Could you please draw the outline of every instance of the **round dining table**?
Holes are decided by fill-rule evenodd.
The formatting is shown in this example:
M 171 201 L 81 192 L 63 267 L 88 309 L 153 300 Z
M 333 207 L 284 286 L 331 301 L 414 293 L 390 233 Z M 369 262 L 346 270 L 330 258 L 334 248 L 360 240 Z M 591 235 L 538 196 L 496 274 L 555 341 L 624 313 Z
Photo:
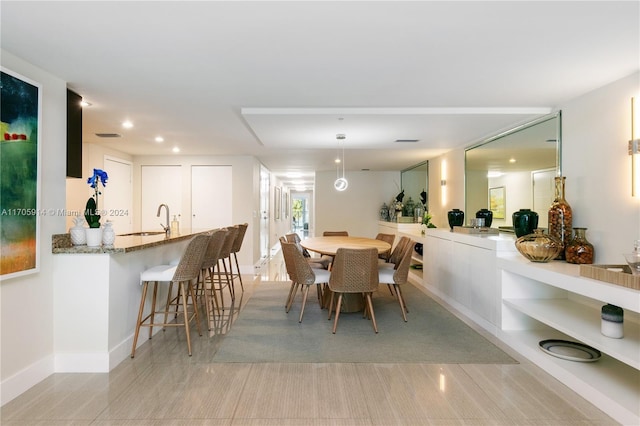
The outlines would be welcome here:
M 391 249 L 391 245 L 384 241 L 372 238 L 345 236 L 323 236 L 321 237 L 315 237 L 302 240 L 300 243 L 305 249 L 324 255 L 334 256 L 337 252 L 338 248 L 348 248 L 353 249 L 376 248 L 379 253 L 383 253 Z
M 324 236 L 305 239 L 299 243 L 308 250 L 318 253 L 322 255 L 335 256 L 339 248 L 359 249 L 372 248 L 376 248 L 379 253 L 384 253 L 391 249 L 391 245 L 384 241 L 372 238 L 345 236 Z M 345 293 L 343 297 L 341 312 L 356 312 L 361 311 L 364 307 L 364 298 L 359 294 Z M 328 289 L 324 292 L 323 299 L 323 306 L 329 306 L 331 293 Z

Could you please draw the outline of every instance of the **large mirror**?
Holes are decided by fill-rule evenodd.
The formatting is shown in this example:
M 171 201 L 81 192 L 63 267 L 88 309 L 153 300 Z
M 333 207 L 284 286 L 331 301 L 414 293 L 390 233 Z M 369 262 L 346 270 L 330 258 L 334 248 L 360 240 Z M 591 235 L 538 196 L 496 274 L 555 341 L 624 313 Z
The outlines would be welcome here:
M 407 202 L 410 198 L 417 205 L 422 204 L 421 194 L 423 193 L 428 194 L 428 162 L 426 161 L 401 171 L 401 187 L 405 195 L 404 201 Z M 428 195 L 426 195 L 426 202 L 424 206 L 428 211 Z
M 467 222 L 482 208 L 493 210 L 493 220 L 491 227 L 507 232 L 512 231 L 512 212 L 528 207 L 539 214 L 539 228 L 547 228 L 547 211 L 554 197 L 554 176 L 561 174 L 561 112 L 557 112 L 495 136 L 467 149 L 465 153 L 465 218 Z

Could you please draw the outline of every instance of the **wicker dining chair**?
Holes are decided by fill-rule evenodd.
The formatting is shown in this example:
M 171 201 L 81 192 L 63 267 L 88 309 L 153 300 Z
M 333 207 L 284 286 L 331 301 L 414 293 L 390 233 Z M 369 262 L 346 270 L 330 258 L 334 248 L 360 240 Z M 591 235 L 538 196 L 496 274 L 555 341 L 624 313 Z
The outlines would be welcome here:
M 303 255 L 307 260 L 312 268 L 318 268 L 329 269 L 331 263 L 333 259 L 332 256 L 322 255 L 320 258 L 316 257 L 312 257 L 306 249 L 302 247 L 301 243 L 301 239 L 297 233 L 285 234 L 286 241 L 290 243 L 295 243 L 298 249 Z
M 391 253 L 394 241 L 396 236 L 394 234 L 378 233 L 376 237 L 377 240 L 380 240 L 388 243 L 390 246 L 389 250 L 386 251 L 382 253 L 379 253 L 378 257 L 386 262 L 388 262 L 391 255 Z
M 386 263 L 380 265 L 381 267 L 388 268 L 395 268 L 395 264 L 399 263 L 403 255 L 405 246 L 412 241 L 409 237 L 404 236 L 400 238 L 400 239 L 397 245 L 393 249 Z
M 323 234 L 323 236 L 349 236 L 348 232 L 346 231 L 324 231 Z
M 287 302 L 286 311 L 288 313 L 293 303 L 298 288 L 304 286 L 302 293 L 302 305 L 298 322 L 302 322 L 305 307 L 310 286 L 316 283 L 316 287 L 320 304 L 322 300 L 322 284 L 329 282 L 330 272 L 324 269 L 316 269 L 311 267 L 294 243 L 285 242 L 281 242 L 286 268 L 292 281 L 292 285 Z
M 239 229 L 237 226 L 227 227 L 227 233 L 219 255 L 219 259 L 214 269 L 214 281 L 218 286 L 219 291 L 226 286 L 229 290 L 230 295 L 232 300 L 235 300 L 235 292 L 234 281 L 229 270 L 230 266 L 230 262 L 231 250 Z M 229 268 L 227 265 L 227 260 L 229 263 Z
M 329 281 L 329 288 L 332 292 L 329 307 L 329 319 L 331 319 L 332 310 L 334 302 L 334 294 L 338 294 L 334 323 L 332 332 L 335 334 L 342 305 L 343 293 L 359 293 L 364 295 L 365 301 L 365 314 L 370 316 L 375 333 L 378 333 L 373 307 L 372 298 L 372 292 L 377 289 L 379 276 L 378 269 L 378 252 L 376 248 L 358 249 L 339 248 L 336 253 Z
M 408 280 L 410 266 L 415 243 L 415 242 L 411 240 L 405 245 L 401 259 L 393 268 L 379 268 L 379 283 L 388 285 L 389 287 L 393 287 L 396 296 L 399 303 L 404 321 L 407 322 L 406 312 L 408 311 L 400 286 L 406 284 Z
M 160 265 L 149 268 L 141 273 L 142 292 L 131 354 L 134 359 L 140 327 L 149 327 L 149 339 L 151 339 L 154 326 L 171 327 L 179 327 L 184 326 L 185 330 L 189 357 L 191 354 L 190 322 L 195 319 L 199 335 L 202 335 L 193 283 L 198 280 L 203 260 L 210 238 L 209 234 L 201 234 L 196 236 L 190 241 L 177 265 Z M 166 305 L 163 311 L 157 311 L 156 305 L 159 282 L 169 283 Z M 145 304 L 149 283 L 153 283 L 153 288 L 151 308 L 151 312 L 143 318 Z M 177 322 L 179 315 L 168 321 L 169 309 L 174 307 L 178 309 L 182 308 L 181 312 L 183 317 L 183 322 Z M 178 284 L 178 296 L 172 297 L 173 283 Z M 155 315 L 164 315 L 164 321 L 160 323 L 155 322 Z M 192 306 L 192 312 L 188 311 L 188 306 Z

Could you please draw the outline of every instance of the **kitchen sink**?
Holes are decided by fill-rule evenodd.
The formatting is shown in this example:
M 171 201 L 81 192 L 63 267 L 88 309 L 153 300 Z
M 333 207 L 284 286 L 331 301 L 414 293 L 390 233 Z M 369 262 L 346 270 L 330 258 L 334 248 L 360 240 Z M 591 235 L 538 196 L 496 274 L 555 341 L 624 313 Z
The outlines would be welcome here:
M 120 236 L 148 236 L 164 234 L 166 232 L 162 231 L 144 231 L 142 232 L 136 232 L 124 234 L 120 234 Z

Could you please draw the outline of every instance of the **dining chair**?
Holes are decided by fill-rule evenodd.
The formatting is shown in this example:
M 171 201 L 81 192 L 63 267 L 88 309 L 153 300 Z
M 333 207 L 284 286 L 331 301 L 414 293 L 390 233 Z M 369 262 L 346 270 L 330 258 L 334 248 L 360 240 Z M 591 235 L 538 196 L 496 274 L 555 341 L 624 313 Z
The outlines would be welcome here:
M 310 264 L 311 268 L 316 268 L 320 267 L 324 269 L 329 269 L 331 263 L 333 258 L 331 256 L 323 255 L 320 258 L 316 257 L 312 257 L 308 251 L 301 245 L 301 239 L 297 233 L 291 233 L 285 235 L 286 241 L 291 243 L 295 243 L 297 247 Z
M 359 293 L 364 295 L 365 303 L 364 314 L 370 316 L 375 333 L 378 333 L 373 307 L 371 293 L 376 290 L 379 282 L 378 263 L 378 252 L 376 248 L 358 249 L 339 248 L 336 253 L 329 281 L 329 288 L 332 292 L 329 307 L 329 321 L 331 318 L 334 296 L 337 292 L 338 296 L 334 322 L 332 331 L 335 335 L 341 309 L 343 294 L 348 293 Z
M 142 272 L 140 276 L 142 287 L 142 292 L 130 358 L 134 358 L 140 327 L 149 327 L 149 339 L 151 339 L 154 326 L 171 327 L 179 327 L 184 326 L 187 340 L 188 353 L 191 357 L 190 322 L 195 319 L 199 335 L 202 335 L 193 283 L 198 280 L 207 246 L 210 240 L 210 234 L 201 234 L 196 236 L 190 241 L 177 265 L 157 265 Z M 156 311 L 156 305 L 159 282 L 169 283 L 166 305 L 163 311 Z M 153 283 L 151 312 L 143 318 L 145 304 L 149 283 Z M 182 308 L 183 322 L 178 322 L 178 316 L 168 323 L 169 309 L 174 306 L 178 309 Z M 164 321 L 160 323 L 155 322 L 155 314 L 164 315 Z M 172 298 L 174 282 L 178 287 L 178 296 Z M 192 313 L 188 309 L 189 304 L 192 308 Z
M 395 290 L 395 294 L 399 303 L 404 321 L 407 322 L 406 312 L 408 311 L 400 286 L 406 284 L 408 281 L 409 270 L 415 243 L 414 241 L 411 240 L 404 246 L 402 256 L 399 262 L 395 266 L 394 268 L 379 268 L 379 283 L 387 285 Z
M 376 237 L 377 240 L 380 240 L 386 242 L 390 245 L 390 249 L 385 252 L 381 253 L 379 253 L 378 257 L 386 262 L 388 262 L 396 235 L 394 234 L 378 233 Z
M 388 268 L 395 268 L 395 264 L 397 264 L 401 259 L 404 252 L 404 248 L 408 243 L 412 241 L 410 237 L 402 236 L 397 245 L 393 249 L 386 263 L 382 263 L 379 267 Z
M 224 297 L 220 288 L 220 301 L 218 300 L 215 283 L 214 274 L 214 270 L 220 258 L 220 254 L 228 232 L 227 228 L 223 228 L 212 231 L 210 235 L 210 239 L 203 261 L 201 269 L 200 277 L 196 291 L 196 295 L 202 294 L 203 296 L 208 327 L 210 331 L 212 327 L 211 315 L 212 311 L 210 307 L 214 307 L 220 316 L 220 305 L 224 310 Z
M 231 248 L 230 253 L 229 263 L 231 271 L 231 278 L 233 279 L 237 277 L 240 281 L 241 289 L 244 293 L 244 290 L 237 254 L 240 250 L 248 227 L 248 223 L 237 224 L 238 231 Z M 231 254 L 233 257 L 235 262 L 236 270 L 236 274 L 233 273 L 231 258 Z
M 324 231 L 323 234 L 323 236 L 349 236 L 348 232 L 346 231 Z
M 330 272 L 324 269 L 318 268 L 312 268 L 294 243 L 285 242 L 281 242 L 286 268 L 292 282 L 292 286 L 290 290 L 286 308 L 286 312 L 288 313 L 293 303 L 298 288 L 304 286 L 302 293 L 302 306 L 298 322 L 302 322 L 303 316 L 310 285 L 316 284 L 318 299 L 321 305 L 322 297 L 322 291 L 321 284 L 328 283 L 330 276 Z
M 239 229 L 237 226 L 232 226 L 227 228 L 227 234 L 221 249 L 218 262 L 217 263 L 214 270 L 215 283 L 218 285 L 222 295 L 222 288 L 228 287 L 230 295 L 232 300 L 235 300 L 235 291 L 234 282 L 231 275 L 227 266 L 227 260 L 230 264 L 231 249 Z

